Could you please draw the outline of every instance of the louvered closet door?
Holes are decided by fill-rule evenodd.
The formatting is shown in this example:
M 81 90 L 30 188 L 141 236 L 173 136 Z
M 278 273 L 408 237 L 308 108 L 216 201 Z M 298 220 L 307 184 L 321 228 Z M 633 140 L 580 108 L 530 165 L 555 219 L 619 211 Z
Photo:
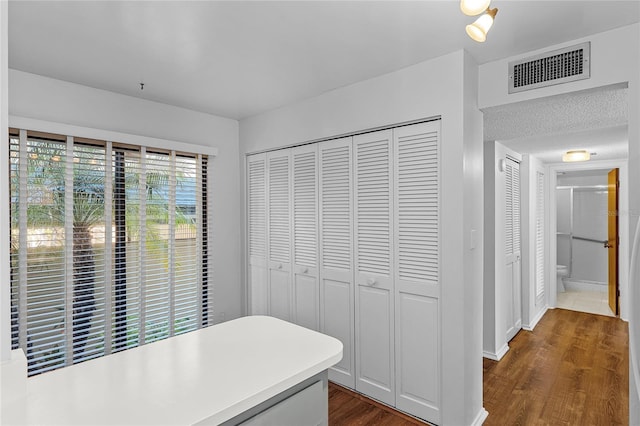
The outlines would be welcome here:
M 521 255 L 520 232 L 520 180 L 519 163 L 508 156 L 505 163 L 505 198 L 506 202 L 505 209 L 505 266 L 506 270 L 505 277 L 505 304 L 507 334 L 506 338 L 509 342 L 521 328 Z
M 392 206 L 391 153 L 392 131 L 387 130 L 355 136 L 353 140 L 354 157 L 355 247 L 356 291 L 356 389 L 372 397 L 390 405 L 395 405 L 394 321 L 392 248 Z
M 354 280 L 352 237 L 352 137 L 319 143 L 319 154 L 320 272 L 320 309 L 321 331 L 340 340 L 343 345 L 343 356 L 340 362 L 329 369 L 329 379 L 344 386 L 355 388 Z
M 317 173 L 317 144 L 312 144 L 292 149 L 293 179 L 293 274 L 294 323 L 318 331 L 319 327 L 319 300 L 317 223 L 318 212 Z
M 439 254 L 440 238 L 439 216 L 440 212 L 439 167 L 440 121 L 434 121 L 394 129 L 394 213 L 395 223 L 394 242 L 395 264 L 396 390 L 396 407 L 434 423 L 440 423 L 440 336 L 439 332 L 440 258 Z
M 256 154 L 247 157 L 247 196 L 248 226 L 249 280 L 251 311 L 252 315 L 267 315 L 267 245 L 266 200 L 266 154 Z
M 267 198 L 268 238 L 268 289 L 267 296 L 268 314 L 287 321 L 291 320 L 291 225 L 290 202 L 291 198 L 290 149 L 267 153 L 267 180 L 268 194 Z

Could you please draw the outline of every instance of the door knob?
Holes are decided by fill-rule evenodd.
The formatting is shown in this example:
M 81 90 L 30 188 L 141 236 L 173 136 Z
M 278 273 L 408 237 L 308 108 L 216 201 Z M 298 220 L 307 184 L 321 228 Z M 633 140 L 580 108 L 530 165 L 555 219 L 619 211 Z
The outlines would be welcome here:
M 366 284 L 370 286 L 374 286 L 376 284 L 376 280 L 373 278 L 369 278 L 368 280 L 367 278 Z
M 613 247 L 614 246 L 610 245 L 608 241 L 605 241 L 604 243 L 604 247 L 607 248 Z
M 303 275 L 304 274 L 308 273 L 308 269 L 309 271 L 308 267 L 304 267 L 302 270 Z
M 277 268 L 280 269 L 284 268 L 283 267 L 283 265 L 282 264 L 278 264 Z

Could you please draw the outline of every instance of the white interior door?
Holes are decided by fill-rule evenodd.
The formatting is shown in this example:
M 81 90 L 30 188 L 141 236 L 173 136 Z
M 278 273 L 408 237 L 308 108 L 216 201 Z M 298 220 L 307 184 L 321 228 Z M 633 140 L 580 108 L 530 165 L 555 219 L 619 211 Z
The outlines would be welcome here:
M 352 195 L 352 137 L 319 143 L 319 168 L 320 258 L 320 328 L 322 332 L 340 340 L 343 345 L 343 359 L 329 369 L 329 379 L 344 386 L 355 388 L 354 282 L 353 254 Z
M 394 306 L 392 237 L 393 233 L 392 204 L 392 153 L 391 148 L 392 130 L 386 130 L 354 136 L 353 141 L 354 156 L 355 246 L 356 289 L 356 389 L 381 401 L 390 405 L 395 405 Z
M 290 150 L 286 149 L 267 153 L 268 213 L 268 292 L 267 296 L 268 314 L 281 319 L 289 321 L 291 317 L 291 222 L 290 205 L 291 195 Z
M 394 234 L 395 270 L 395 304 L 396 408 L 439 424 L 440 388 L 440 327 L 439 296 L 440 292 L 439 257 L 440 234 L 439 223 L 439 155 L 440 121 L 434 121 L 394 129 L 394 206 L 395 230 Z
M 293 298 L 294 323 L 318 331 L 319 327 L 319 303 L 318 265 L 317 218 L 318 214 L 317 171 L 317 143 L 292 149 L 293 177 Z
M 268 313 L 267 302 L 267 260 L 266 199 L 266 154 L 256 154 L 247 157 L 247 207 L 249 267 L 249 279 L 250 305 L 251 315 L 264 315 Z
M 505 294 L 507 329 L 507 341 L 511 340 L 521 328 L 522 319 L 521 312 L 521 243 L 520 220 L 520 181 L 519 162 L 507 157 L 505 164 L 505 198 L 506 202 L 505 245 L 506 256 L 505 269 Z

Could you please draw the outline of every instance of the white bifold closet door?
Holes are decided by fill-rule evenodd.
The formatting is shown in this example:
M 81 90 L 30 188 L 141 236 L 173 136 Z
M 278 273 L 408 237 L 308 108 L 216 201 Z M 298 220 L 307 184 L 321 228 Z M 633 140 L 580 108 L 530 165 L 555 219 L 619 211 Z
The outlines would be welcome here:
M 393 232 L 392 203 L 392 129 L 358 135 L 353 137 L 354 161 L 355 265 L 356 291 L 355 296 L 356 313 L 355 317 L 356 333 L 356 390 L 390 405 L 395 405 L 394 303 L 392 238 Z
M 520 163 L 507 156 L 505 167 L 505 197 L 506 201 L 505 220 L 505 266 L 506 270 L 505 277 L 505 305 L 507 334 L 506 338 L 509 342 L 518 332 L 521 328 L 522 321 L 521 308 L 521 243 L 520 220 Z
M 250 297 L 250 305 L 251 313 L 255 315 L 264 315 L 268 313 L 267 300 L 267 283 L 268 279 L 267 268 L 267 241 L 266 196 L 266 154 L 255 154 L 247 157 L 247 194 L 248 252 Z
M 439 259 L 439 155 L 440 121 L 433 121 L 394 129 L 394 204 L 395 300 L 396 408 L 436 423 L 440 422 L 439 410 L 440 404 L 440 375 L 439 300 L 440 294 Z
M 317 144 L 311 144 L 291 149 L 291 156 L 293 172 L 293 201 L 292 205 L 293 223 L 293 310 L 294 316 L 293 321 L 297 324 L 318 331 L 319 327 L 319 305 L 318 254 L 317 227 L 318 223 Z
M 267 212 L 268 234 L 268 277 L 267 300 L 268 314 L 287 321 L 291 321 L 291 227 L 291 160 L 291 151 L 287 149 L 267 153 Z
M 353 198 L 352 193 L 352 138 L 348 137 L 319 143 L 319 162 L 320 264 L 320 287 L 321 331 L 340 340 L 343 345 L 343 356 L 341 361 L 329 369 L 329 379 L 344 386 L 355 388 L 354 286 L 353 252 L 352 242 L 353 238 L 352 211 Z

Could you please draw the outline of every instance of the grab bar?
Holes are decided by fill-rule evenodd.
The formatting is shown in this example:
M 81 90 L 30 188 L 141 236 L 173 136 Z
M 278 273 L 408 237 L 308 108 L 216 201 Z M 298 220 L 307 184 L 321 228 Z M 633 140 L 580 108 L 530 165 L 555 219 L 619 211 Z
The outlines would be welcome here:
M 599 240 L 588 238 L 576 236 L 574 236 L 571 238 L 578 240 L 586 241 L 601 244 L 606 244 L 607 242 L 607 240 Z

